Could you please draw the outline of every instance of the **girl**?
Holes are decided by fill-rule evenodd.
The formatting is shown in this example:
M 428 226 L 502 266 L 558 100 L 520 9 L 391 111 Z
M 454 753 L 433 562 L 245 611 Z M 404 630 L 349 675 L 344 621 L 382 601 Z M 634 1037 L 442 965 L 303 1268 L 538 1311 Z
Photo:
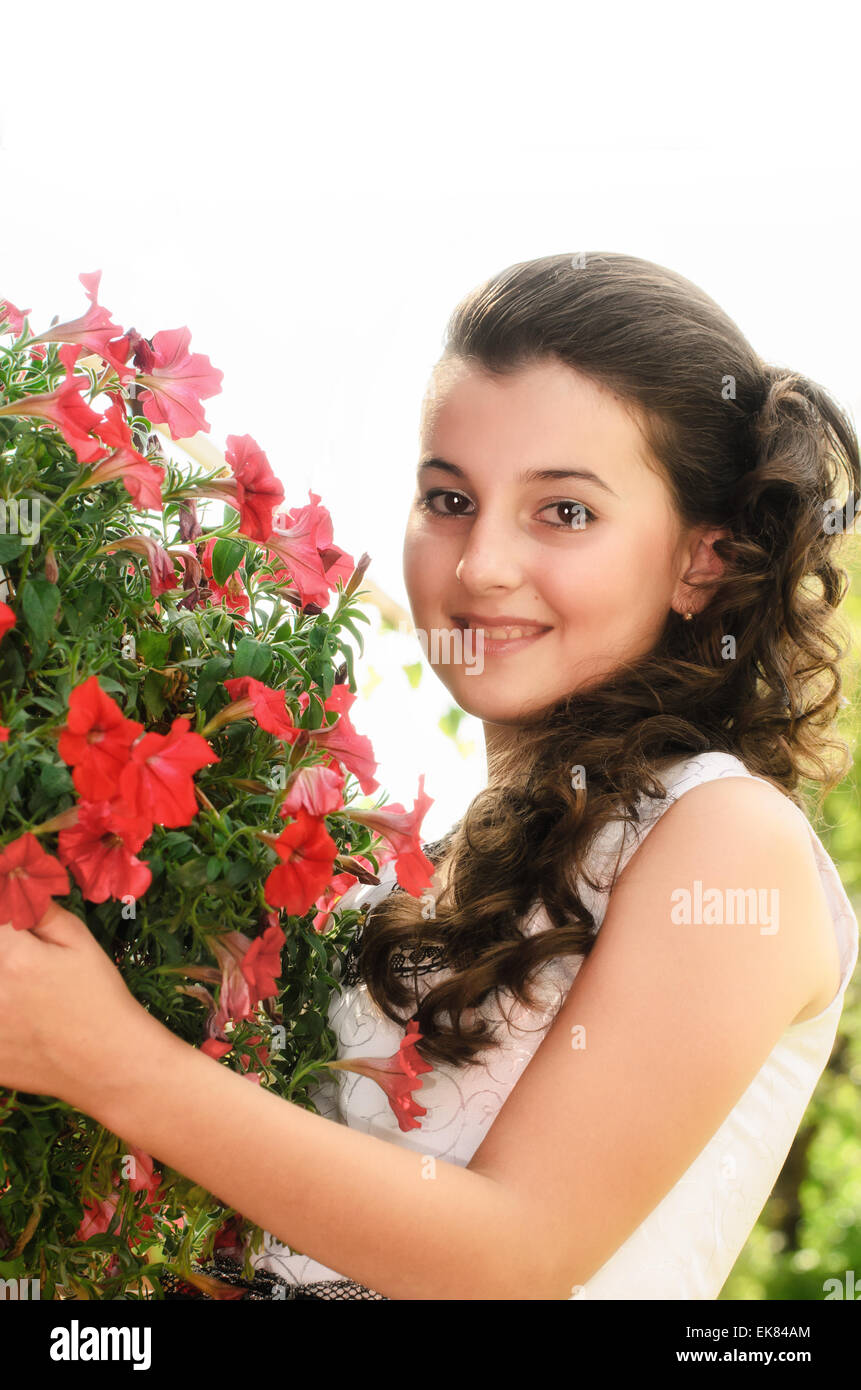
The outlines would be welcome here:
M 802 778 L 833 786 L 846 771 L 846 748 L 834 735 L 843 650 L 832 629 L 846 580 L 835 559 L 843 494 L 860 492 L 858 441 L 846 416 L 819 385 L 764 363 L 713 300 L 678 274 L 628 255 L 591 253 L 518 263 L 478 288 L 457 307 L 424 403 L 417 488 L 405 531 L 404 572 L 414 620 L 435 670 L 459 705 L 484 722 L 489 781 L 435 852 L 434 890 L 427 903 L 395 890 L 391 862 L 375 886 L 354 888 L 340 905 L 373 908 L 353 946 L 329 1012 L 342 1059 L 392 1056 L 415 1019 L 424 1063 L 420 1125 L 404 1131 L 371 1077 L 340 1070 L 318 1088 L 319 1114 L 266 1093 L 175 1037 L 139 1005 L 78 917 L 55 907 L 32 933 L 0 925 L 0 1085 L 60 1097 L 202 1185 L 272 1234 L 258 1264 L 294 1285 L 383 1299 L 715 1299 L 770 1192 L 830 1052 L 858 948 L 858 924 L 834 866 L 807 820 L 798 788 Z

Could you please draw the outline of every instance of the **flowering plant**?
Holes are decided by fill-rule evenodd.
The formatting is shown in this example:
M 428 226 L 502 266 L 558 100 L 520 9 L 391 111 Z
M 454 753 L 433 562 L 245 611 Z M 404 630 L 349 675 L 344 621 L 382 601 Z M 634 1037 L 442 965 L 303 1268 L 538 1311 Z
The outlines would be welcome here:
M 32 336 L 26 311 L 0 299 L 0 449 L 0 921 L 24 931 L 36 926 L 54 901 L 83 917 L 142 1005 L 185 1041 L 287 1099 L 313 1108 L 309 1090 L 336 1052 L 326 1013 L 336 965 L 355 930 L 359 914 L 336 906 L 356 880 L 374 883 L 382 863 L 393 858 L 401 886 L 419 896 L 433 873 L 418 836 L 428 799 L 421 778 L 414 810 L 359 804 L 377 790 L 373 748 L 350 722 L 355 690 L 351 636 L 362 646 L 357 598 L 368 555 L 357 563 L 333 542 L 331 519 L 316 493 L 291 511 L 265 453 L 250 435 L 228 436 L 224 468 L 197 465 L 191 436 L 210 430 L 200 401 L 220 391 L 221 373 L 191 348 L 188 328 L 157 332 L 151 340 L 119 326 L 98 301 L 100 272 L 80 276 L 91 305 L 81 317 Z M 0 1090 L 0 1278 L 40 1279 L 42 1297 L 158 1297 L 164 1271 L 230 1296 L 193 1269 L 218 1244 L 243 1239 L 248 1257 L 263 1234 L 202 1189 L 59 1100 Z M 394 1058 L 332 1063 L 379 1078 L 404 1129 L 422 1112 L 411 1095 L 427 1065 L 414 1055 L 415 1024 Z

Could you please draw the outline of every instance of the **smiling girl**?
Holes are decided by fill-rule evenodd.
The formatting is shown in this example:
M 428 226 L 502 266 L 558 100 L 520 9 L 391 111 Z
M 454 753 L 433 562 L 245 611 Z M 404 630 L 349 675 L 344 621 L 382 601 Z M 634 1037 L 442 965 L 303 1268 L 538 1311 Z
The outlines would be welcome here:
M 858 924 L 835 868 L 805 815 L 801 781 L 832 786 L 846 773 L 846 748 L 834 734 L 843 650 L 832 625 L 846 582 L 835 555 L 841 536 L 824 522 L 847 491 L 861 493 L 858 442 L 846 415 L 815 382 L 764 363 L 716 303 L 677 273 L 627 255 L 591 253 L 518 263 L 479 287 L 457 307 L 424 403 L 417 487 L 405 530 L 404 573 L 416 629 L 462 639 L 429 645 L 432 666 L 460 707 L 483 721 L 489 782 L 431 854 L 436 868 L 432 908 L 396 888 L 391 861 L 375 886 L 357 885 L 338 905 L 367 909 L 329 1010 L 342 1059 L 393 1056 L 414 1019 L 422 1036 L 421 1124 L 404 1131 L 373 1078 L 343 1070 L 317 1088 L 318 1115 L 259 1089 L 169 1033 L 136 1002 L 83 923 L 56 907 L 33 933 L 0 926 L 0 1085 L 59 1096 L 206 1188 L 271 1233 L 257 1266 L 320 1295 L 396 1299 L 716 1299 L 776 1179 L 831 1050 L 858 947 Z M 707 909 L 684 923 L 673 905 L 699 882 Z M 765 926 L 754 909 L 763 891 L 780 913 Z M 482 661 L 462 659 L 467 627 Z

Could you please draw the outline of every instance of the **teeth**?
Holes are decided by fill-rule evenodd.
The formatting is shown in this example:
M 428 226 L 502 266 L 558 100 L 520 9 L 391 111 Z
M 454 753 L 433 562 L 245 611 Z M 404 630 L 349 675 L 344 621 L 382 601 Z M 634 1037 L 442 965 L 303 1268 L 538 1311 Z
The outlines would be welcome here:
M 482 633 L 488 640 L 515 640 L 522 637 L 533 635 L 538 632 L 539 628 L 503 627 L 494 627 L 492 628 L 471 628 L 471 630 Z

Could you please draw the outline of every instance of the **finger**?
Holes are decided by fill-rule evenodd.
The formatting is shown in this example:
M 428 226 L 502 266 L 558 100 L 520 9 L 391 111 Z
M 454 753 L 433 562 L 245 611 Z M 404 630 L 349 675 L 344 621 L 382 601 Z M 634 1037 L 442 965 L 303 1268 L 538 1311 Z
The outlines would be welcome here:
M 45 942 L 68 947 L 77 944 L 90 935 L 86 924 L 81 918 L 52 902 L 44 915 L 36 925 L 30 929 L 30 934 Z

